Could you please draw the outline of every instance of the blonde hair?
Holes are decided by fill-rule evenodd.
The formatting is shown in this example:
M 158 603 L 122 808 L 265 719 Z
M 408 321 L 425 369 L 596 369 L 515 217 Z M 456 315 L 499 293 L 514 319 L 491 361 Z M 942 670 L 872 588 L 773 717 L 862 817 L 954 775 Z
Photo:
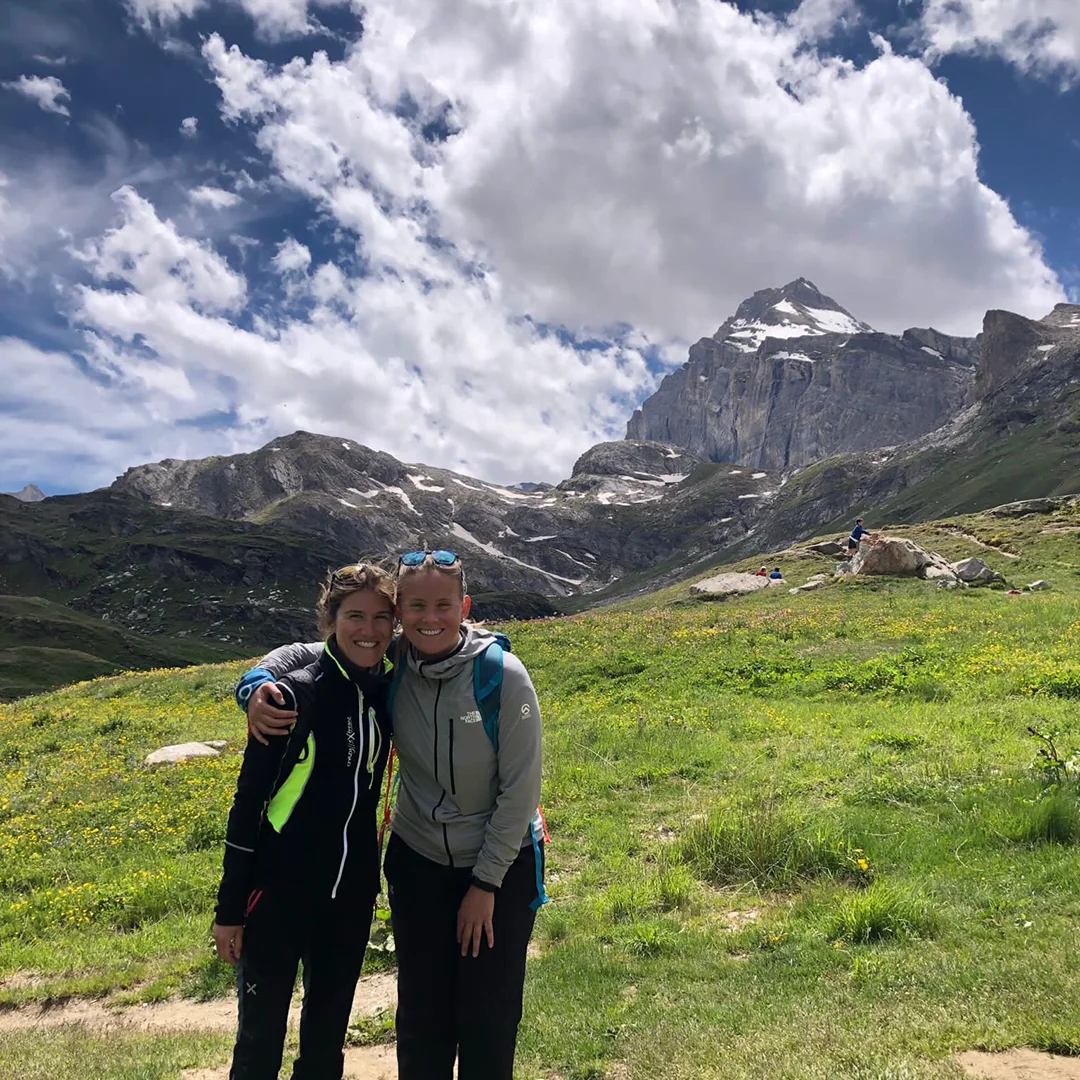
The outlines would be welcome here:
M 396 600 L 396 582 L 394 576 L 381 565 L 371 562 L 359 562 L 327 573 L 326 578 L 320 587 L 320 592 L 316 607 L 319 632 L 326 638 L 332 633 L 340 605 L 346 597 L 357 591 L 368 591 L 387 597 L 392 613 Z
M 450 576 L 455 577 L 459 580 L 460 594 L 463 599 L 466 594 L 467 588 L 463 565 L 460 556 L 452 565 L 444 565 L 436 562 L 429 551 L 422 562 L 414 566 L 409 566 L 399 562 L 394 573 L 394 581 L 399 594 L 403 580 L 407 577 L 434 571 Z

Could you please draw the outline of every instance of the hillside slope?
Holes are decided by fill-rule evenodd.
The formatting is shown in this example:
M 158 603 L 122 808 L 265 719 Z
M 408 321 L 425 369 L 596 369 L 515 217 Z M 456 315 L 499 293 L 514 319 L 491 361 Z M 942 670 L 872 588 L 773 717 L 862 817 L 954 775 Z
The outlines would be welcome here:
M 197 639 L 143 637 L 66 606 L 36 597 L 0 596 L 0 702 L 123 670 L 176 666 L 189 663 L 204 663 L 237 655 L 234 648 Z
M 997 518 L 1004 549 L 992 552 L 940 521 L 940 541 L 1004 564 L 1014 548 L 1055 583 L 1053 592 L 1013 596 L 987 589 L 944 591 L 920 582 L 848 582 L 796 597 L 775 589 L 731 603 L 643 601 L 563 619 L 506 626 L 537 687 L 545 724 L 544 805 L 553 840 L 546 854 L 551 903 L 538 914 L 517 1063 L 523 1076 L 684 1078 L 716 1075 L 719 1046 L 726 1080 L 953 1080 L 956 1051 L 1007 1046 L 1076 1051 L 1080 1017 L 1076 884 L 1080 855 L 1075 777 L 1056 787 L 1027 725 L 1058 732 L 1056 747 L 1067 758 L 1078 746 L 1080 582 L 1066 545 L 1074 517 Z M 223 835 L 246 734 L 230 694 L 241 663 L 105 679 L 0 708 L 0 1002 L 4 1047 L 0 1080 L 67 1076 L 82 1052 L 98 1080 L 131 1080 L 130 1046 L 162 1048 L 149 1073 L 163 1079 L 225 1065 L 230 1040 L 192 1037 L 176 1055 L 174 1035 L 138 1028 L 143 1001 L 231 995 L 235 975 L 206 948 Z M 141 765 L 150 749 L 188 739 L 226 739 L 224 754 L 159 769 Z M 67 1004 L 73 1016 L 90 997 L 115 1009 L 109 1030 L 41 1027 Z M 388 1036 L 386 1016 L 351 1033 L 356 1041 Z

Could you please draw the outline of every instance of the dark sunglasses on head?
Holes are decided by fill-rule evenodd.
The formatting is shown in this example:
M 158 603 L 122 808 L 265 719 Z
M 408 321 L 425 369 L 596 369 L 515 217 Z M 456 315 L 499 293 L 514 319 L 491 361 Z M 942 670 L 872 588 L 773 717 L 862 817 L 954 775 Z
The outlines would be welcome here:
M 421 565 L 429 555 L 436 565 L 449 567 L 458 562 L 459 558 L 457 554 L 448 550 L 441 549 L 432 551 L 428 550 L 407 552 L 399 556 L 399 564 L 409 567 L 415 567 Z

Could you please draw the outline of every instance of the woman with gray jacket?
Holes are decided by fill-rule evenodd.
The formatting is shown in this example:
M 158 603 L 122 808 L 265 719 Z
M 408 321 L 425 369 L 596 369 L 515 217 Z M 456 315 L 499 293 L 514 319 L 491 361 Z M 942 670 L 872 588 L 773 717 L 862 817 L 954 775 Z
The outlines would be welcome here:
M 388 884 L 398 964 L 397 1053 L 400 1080 L 450 1080 L 456 1057 L 459 1080 L 512 1080 L 517 1030 L 521 1015 L 527 948 L 537 908 L 544 902 L 542 824 L 538 811 L 541 771 L 541 719 L 536 695 L 525 667 L 509 651 L 502 654 L 497 722 L 494 729 L 478 698 L 485 654 L 498 643 L 494 635 L 465 623 L 470 606 L 461 561 L 449 551 L 407 553 L 397 568 L 397 610 L 403 633 L 390 655 L 395 662 L 391 714 L 401 779 L 384 866 Z M 278 734 L 291 715 L 271 705 L 270 690 L 251 691 L 256 682 L 307 663 L 309 646 L 293 645 L 270 654 L 240 684 L 238 699 L 247 694 L 251 726 L 265 734 Z

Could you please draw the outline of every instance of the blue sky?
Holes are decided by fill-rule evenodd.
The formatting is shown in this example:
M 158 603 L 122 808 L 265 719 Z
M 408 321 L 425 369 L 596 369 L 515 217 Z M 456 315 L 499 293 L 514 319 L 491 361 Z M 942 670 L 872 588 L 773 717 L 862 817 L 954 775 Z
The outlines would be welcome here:
M 973 335 L 987 307 L 1007 307 L 1037 318 L 1080 289 L 1080 9 L 1069 0 L 1047 0 L 1043 22 L 1025 23 L 1023 0 L 812 0 L 731 4 L 707 0 L 598 0 L 592 5 L 441 4 L 441 0 L 324 0 L 7 0 L 0 15 L 0 491 L 36 482 L 50 493 L 95 488 L 142 461 L 247 451 L 297 427 L 342 435 L 403 457 L 499 480 L 559 479 L 591 443 L 621 435 L 628 415 L 697 337 L 712 332 L 748 293 L 804 275 L 880 330 L 922 325 Z

